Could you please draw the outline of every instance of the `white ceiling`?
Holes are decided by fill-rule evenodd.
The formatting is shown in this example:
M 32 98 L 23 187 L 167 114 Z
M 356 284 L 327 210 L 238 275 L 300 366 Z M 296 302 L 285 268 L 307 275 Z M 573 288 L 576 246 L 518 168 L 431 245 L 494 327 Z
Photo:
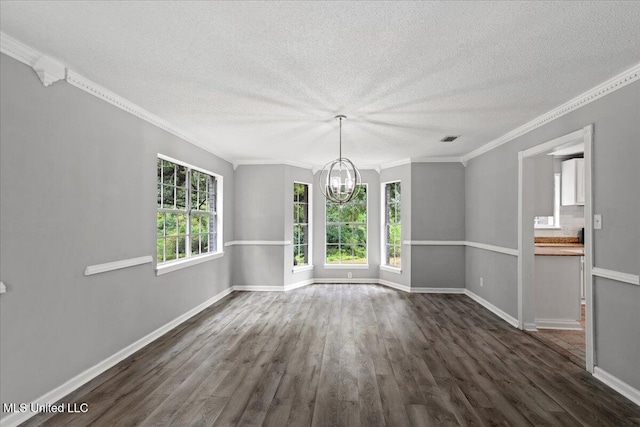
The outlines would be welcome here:
M 344 154 L 359 164 L 377 164 L 412 157 L 464 155 L 640 62 L 640 3 L 626 2 L 178 2 L 1 1 L 0 31 L 63 62 L 66 66 L 157 115 L 227 159 L 281 160 L 321 165 L 337 156 L 338 124 L 333 118 L 337 113 L 349 116 L 343 127 Z M 438 142 L 444 135 L 463 135 L 453 143 Z

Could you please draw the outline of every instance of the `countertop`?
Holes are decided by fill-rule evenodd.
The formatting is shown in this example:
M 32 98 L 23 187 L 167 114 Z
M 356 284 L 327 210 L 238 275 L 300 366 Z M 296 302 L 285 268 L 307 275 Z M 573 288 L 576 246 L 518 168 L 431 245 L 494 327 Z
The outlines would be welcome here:
M 536 243 L 535 245 L 534 254 L 537 256 L 584 256 L 584 245 L 576 243 Z

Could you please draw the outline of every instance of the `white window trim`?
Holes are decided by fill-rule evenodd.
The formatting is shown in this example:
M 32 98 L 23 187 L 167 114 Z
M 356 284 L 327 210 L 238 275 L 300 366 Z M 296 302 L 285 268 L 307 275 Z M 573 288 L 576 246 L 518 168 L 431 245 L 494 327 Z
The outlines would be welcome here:
M 182 259 L 175 261 L 171 261 L 163 263 L 157 265 L 156 270 L 156 276 L 158 276 L 178 270 L 195 265 L 206 262 L 211 260 L 220 258 L 224 256 L 224 251 L 214 252 L 199 255 L 186 259 Z
M 314 265 L 312 264 L 308 264 L 306 265 L 298 266 L 294 266 L 292 269 L 292 273 L 300 273 L 306 271 L 310 271 L 314 269 Z
M 326 199 L 322 202 L 323 208 L 324 227 L 323 232 L 323 261 L 325 269 L 369 269 L 368 261 L 370 236 L 369 230 L 370 208 L 370 195 L 368 186 L 368 182 L 359 184 L 366 187 L 367 199 L 366 198 L 367 219 L 366 224 L 367 230 L 366 253 L 367 255 L 365 264 L 326 264 L 326 250 L 327 246 L 326 235 L 326 227 L 327 223 L 326 218 Z
M 219 249 L 215 252 L 210 252 L 193 256 L 189 258 L 158 263 L 156 256 L 156 274 L 157 276 L 214 259 L 221 258 L 224 254 L 223 246 L 224 244 L 223 236 L 224 224 L 223 218 L 224 206 L 224 179 L 222 175 L 210 171 L 157 152 L 157 158 L 165 160 L 215 177 L 217 182 L 216 197 L 217 195 L 216 208 L 216 213 L 217 219 L 216 223 L 217 229 L 217 242 L 216 247 Z
M 381 244 L 380 251 L 380 268 L 381 270 L 399 274 L 402 272 L 402 267 L 398 268 L 385 263 L 386 257 L 385 248 L 386 250 L 386 224 L 385 211 L 386 205 L 385 194 L 385 185 L 393 183 L 401 183 L 401 180 L 391 180 L 393 181 L 382 182 L 380 188 L 380 197 L 381 201 L 380 210 L 381 225 L 380 230 L 380 240 Z M 401 213 L 402 211 L 402 201 L 401 204 Z M 402 225 L 402 218 L 401 223 Z
M 402 268 L 399 268 L 392 266 L 384 264 L 381 264 L 380 266 L 380 270 L 389 272 L 397 274 L 402 274 Z
M 534 229 L 539 230 L 559 230 L 563 228 L 559 225 L 560 219 L 560 203 L 561 177 L 561 173 L 554 173 L 554 226 L 542 225 L 536 225 L 534 222 Z
M 294 179 L 293 184 L 303 184 L 308 186 L 308 228 L 307 232 L 308 238 L 308 264 L 300 266 L 292 266 L 292 272 L 295 273 L 311 270 L 313 269 L 313 200 L 313 184 L 301 181 L 295 181 Z M 293 234 L 292 236 L 292 246 L 295 247 L 295 243 L 293 240 Z M 294 199 L 291 206 L 295 203 Z M 293 262 L 293 256 L 292 258 L 292 264 Z M 292 253 L 293 255 L 293 248 Z
M 324 267 L 326 269 L 343 269 L 350 270 L 369 269 L 370 266 L 367 264 L 326 264 L 325 262 Z

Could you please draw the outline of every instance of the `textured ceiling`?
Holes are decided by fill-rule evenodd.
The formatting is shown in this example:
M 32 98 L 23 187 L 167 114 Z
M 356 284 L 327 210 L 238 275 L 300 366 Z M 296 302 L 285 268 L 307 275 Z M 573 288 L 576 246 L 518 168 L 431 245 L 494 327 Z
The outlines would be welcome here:
M 230 159 L 278 160 L 322 164 L 337 156 L 338 123 L 332 118 L 339 113 L 349 116 L 343 127 L 344 154 L 363 164 L 377 164 L 411 157 L 463 155 L 559 105 L 640 62 L 640 2 L 177 2 L 1 1 L 0 31 L 66 64 L 71 69 L 139 105 L 181 129 L 212 151 Z M 445 135 L 463 135 L 453 143 L 438 142 Z

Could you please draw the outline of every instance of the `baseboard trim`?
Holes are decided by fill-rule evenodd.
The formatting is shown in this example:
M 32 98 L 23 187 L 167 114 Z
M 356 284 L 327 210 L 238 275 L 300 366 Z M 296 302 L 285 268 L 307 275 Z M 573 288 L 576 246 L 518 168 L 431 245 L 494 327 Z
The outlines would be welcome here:
M 404 292 L 412 292 L 412 291 L 411 287 L 393 282 L 381 279 L 377 281 L 380 285 L 384 286 L 403 291 Z
M 353 278 L 349 279 L 345 278 L 317 278 L 312 281 L 317 284 L 379 284 L 379 279 L 375 278 Z
M 287 291 L 296 289 L 310 285 L 314 283 L 314 279 L 307 279 L 309 280 L 300 281 L 292 284 L 286 285 L 284 287 L 284 291 Z
M 583 330 L 579 321 L 572 320 L 556 319 L 535 319 L 535 325 L 537 329 L 544 329 L 567 330 Z
M 65 396 L 84 385 L 104 372 L 157 339 L 166 333 L 202 311 L 228 295 L 233 291 L 233 288 L 228 288 L 220 293 L 171 321 L 95 365 L 74 377 L 53 390 L 34 400 L 33 403 L 50 405 L 54 404 Z M 26 421 L 38 413 L 27 412 L 21 413 L 16 412 L 5 417 L 0 420 L 1 427 L 14 427 Z
M 466 293 L 464 288 L 443 288 L 421 287 L 411 287 L 410 292 L 413 293 L 419 293 L 442 294 L 464 294 Z
M 538 331 L 535 323 L 524 323 L 524 325 L 523 327 L 525 331 L 534 332 Z
M 519 324 L 518 320 L 501 309 L 469 290 L 465 288 L 465 294 L 478 303 L 504 320 L 512 326 L 518 328 Z
M 640 407 L 640 390 L 637 389 L 626 383 L 598 366 L 594 366 L 593 376 L 608 386 L 633 402 Z
M 274 285 L 276 286 L 265 286 L 243 285 L 234 285 L 232 288 L 233 291 L 250 292 L 278 292 L 284 291 L 284 286 L 280 285 L 280 286 Z

